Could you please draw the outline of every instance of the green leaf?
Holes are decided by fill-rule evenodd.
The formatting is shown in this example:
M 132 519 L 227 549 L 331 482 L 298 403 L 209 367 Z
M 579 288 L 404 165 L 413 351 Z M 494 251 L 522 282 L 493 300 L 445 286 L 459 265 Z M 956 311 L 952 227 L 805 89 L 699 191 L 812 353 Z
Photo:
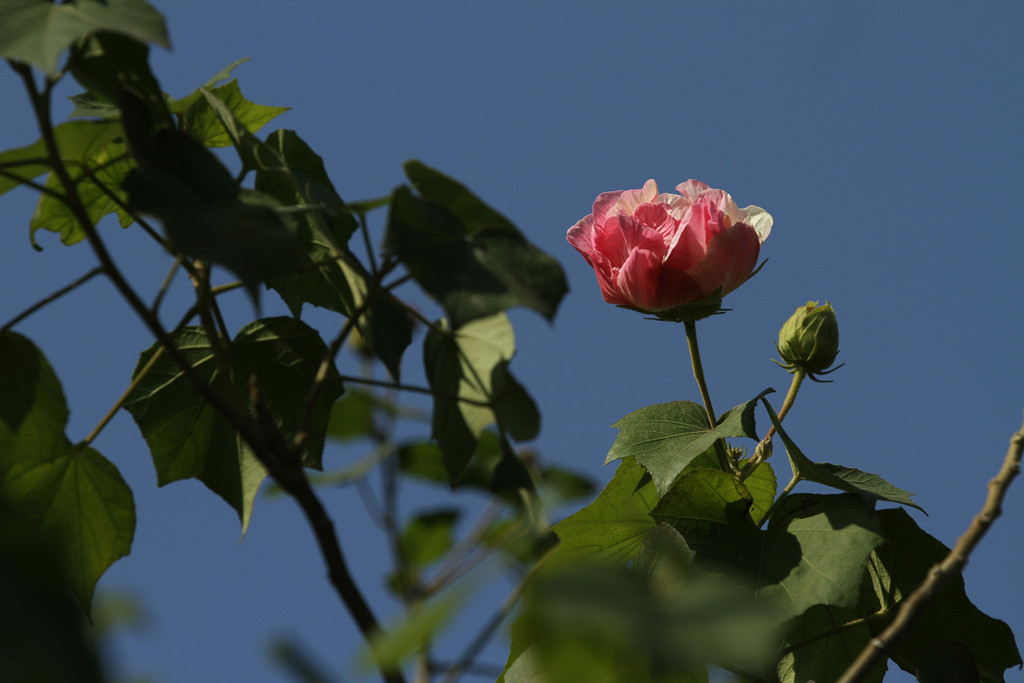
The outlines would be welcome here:
M 469 462 L 485 427 L 496 423 L 502 431 L 519 441 L 534 438 L 539 428 L 539 415 L 535 405 L 525 390 L 508 372 L 508 365 L 515 352 L 514 332 L 504 312 L 489 317 L 476 320 L 450 332 L 443 320 L 430 328 L 424 343 L 424 362 L 430 387 L 435 392 L 432 434 L 442 450 L 451 481 L 457 481 Z
M 593 493 L 595 486 L 594 482 L 589 477 L 558 467 L 542 467 L 541 472 L 541 478 L 544 490 L 555 499 L 557 504 L 567 503 L 576 500 L 590 497 Z
M 203 98 L 202 89 L 197 89 L 187 96 L 179 99 L 172 99 L 168 98 L 168 107 L 171 112 L 175 114 L 182 114 L 197 101 Z M 204 83 L 203 88 L 210 90 L 215 88 L 224 81 L 229 80 L 235 68 L 242 64 L 252 59 L 247 57 L 235 61 L 221 70 L 210 79 Z
M 87 176 L 81 167 L 71 166 L 67 169 L 71 177 L 77 184 L 77 193 L 93 225 L 109 214 L 116 214 L 122 227 L 130 225 L 135 219 L 121 207 L 127 204 L 129 198 L 121 189 L 121 185 L 135 165 L 131 159 L 125 143 L 115 141 L 96 151 L 86 163 L 92 170 L 92 177 Z M 50 195 L 41 194 L 30 223 L 30 239 L 37 248 L 36 231 L 45 230 L 59 234 L 61 242 L 66 245 L 76 244 L 86 238 L 86 234 L 74 212 L 63 202 Z M 54 191 L 63 192 L 63 186 L 55 174 L 50 174 L 45 185 Z
M 521 627 L 532 640 L 535 674 L 541 673 L 541 680 L 556 681 L 596 680 L 659 681 L 701 680 L 707 661 L 716 660 L 735 667 L 742 662 L 749 670 L 760 664 L 772 650 L 773 643 L 768 621 L 749 593 L 709 576 L 663 583 L 626 568 L 602 565 L 570 564 L 540 573 L 531 584 L 525 598 Z M 678 575 L 684 568 L 676 566 L 664 568 L 665 573 Z M 663 552 L 660 564 L 669 564 L 676 559 Z M 504 680 L 515 680 L 516 666 L 512 666 Z M 521 634 L 513 630 L 513 640 Z
M 252 159 L 258 164 L 255 185 L 257 189 L 275 197 L 288 207 L 311 208 L 295 215 L 298 225 L 296 236 L 301 252 L 300 265 L 296 272 L 282 275 L 269 281 L 268 286 L 278 292 L 297 318 L 306 302 L 352 317 L 359 309 L 366 308 L 357 320 L 357 329 L 362 340 L 385 365 L 393 377 L 399 378 L 402 355 L 411 342 L 411 321 L 403 306 L 390 294 L 371 284 L 373 278 L 345 246 L 358 226 L 324 170 L 323 160 L 293 131 L 281 130 L 270 134 L 265 144 L 250 138 L 247 142 L 240 139 L 238 144 L 257 150 Z
M 646 534 L 656 523 L 650 515 L 658 501 L 655 487 L 640 465 L 633 458 L 626 458 L 620 464 L 613 478 L 593 503 L 554 525 L 553 529 L 561 542 L 549 561 L 558 562 L 582 559 L 599 561 L 614 565 L 626 564 L 634 559 L 641 548 Z
M 149 127 L 173 127 L 174 123 L 159 85 L 149 66 L 149 46 L 126 36 L 103 32 L 92 36 L 72 48 L 68 66 L 76 80 L 87 89 L 88 94 L 99 100 L 123 107 L 131 106 L 126 99 L 131 98 L 148 117 Z
M 814 482 L 857 495 L 872 505 L 879 500 L 898 503 L 925 511 L 912 500 L 912 494 L 894 486 L 878 476 L 855 469 L 827 463 L 815 463 L 809 460 L 797 447 L 782 428 L 777 416 L 769 404 L 764 400 L 765 406 L 774 425 L 785 445 L 794 473 L 803 480 Z
M 931 644 L 923 654 L 919 662 L 916 674 L 919 683 L 980 683 L 980 675 L 972 651 L 964 643 L 957 641 L 940 641 Z
M 71 121 L 57 126 L 54 130 L 54 136 L 60 158 L 71 165 L 90 160 L 110 143 L 124 133 L 119 122 Z M 0 174 L 0 196 L 21 184 L 19 179 L 31 180 L 50 170 L 48 163 L 28 163 L 37 160 L 45 160 L 48 155 L 45 142 L 41 139 L 29 145 L 0 153 L 0 167 L 8 173 L 18 175 L 17 179 Z
M 423 649 L 447 623 L 451 621 L 464 599 L 460 594 L 449 591 L 441 595 L 411 608 L 403 620 L 384 629 L 382 634 L 374 636 L 371 640 L 368 655 L 363 657 L 363 663 L 368 669 L 372 667 L 384 670 L 393 670 L 399 668 L 407 659 Z
M 133 210 L 158 217 L 175 249 L 191 257 L 210 261 L 228 268 L 244 282 L 254 300 L 259 282 L 284 272 L 294 271 L 299 265 L 299 251 L 295 236 L 285 225 L 275 211 L 263 202 L 249 204 L 250 195 L 240 194 L 229 172 L 212 153 L 191 137 L 176 130 L 161 130 L 146 142 L 144 153 L 133 143 L 140 166 L 129 174 L 124 183 Z
M 681 401 L 653 405 L 631 412 L 612 426 L 620 430 L 604 463 L 626 457 L 635 457 L 648 471 L 654 480 L 660 494 L 664 494 L 678 475 L 696 458 L 713 446 L 717 439 L 743 436 L 757 440 L 754 421 L 754 410 L 759 399 L 772 390 L 768 389 L 757 397 L 728 411 L 722 415 L 714 430 L 710 426 L 704 408 L 693 402 Z
M 687 539 L 691 536 L 700 537 L 702 545 L 709 543 L 712 535 L 724 530 L 731 537 L 740 532 L 748 534 L 757 529 L 749 513 L 752 502 L 752 496 L 745 486 L 730 475 L 720 470 L 701 467 L 688 470 L 681 474 L 671 489 L 663 496 L 651 513 L 655 521 L 665 523 L 675 528 Z
M 385 241 L 424 290 L 443 306 L 454 327 L 517 306 L 530 307 L 551 321 L 567 288 L 563 272 L 557 261 L 528 242 L 517 229 L 455 181 L 417 162 L 407 162 L 406 171 L 419 192 L 419 197 L 406 187 L 399 187 L 393 195 Z
M 779 662 L 778 671 L 780 683 L 804 683 L 808 681 L 836 681 L 867 645 L 873 636 L 866 623 L 842 627 L 855 621 L 860 615 L 854 611 L 833 606 L 815 605 L 793 620 L 787 631 L 787 652 Z M 881 683 L 885 673 L 885 666 L 875 667 L 864 679 L 864 683 Z
M 777 490 L 777 480 L 773 470 L 768 462 L 762 462 L 747 479 L 743 482 L 752 497 L 752 503 L 750 511 L 751 518 L 756 522 L 760 521 L 770 508 L 774 501 Z M 740 463 L 741 469 L 744 463 Z
M 1005 623 L 986 615 L 971 603 L 966 594 L 963 578 L 955 575 L 949 579 L 918 618 L 907 635 L 895 644 L 891 657 L 903 670 L 913 673 L 917 671 L 925 654 L 933 643 L 944 641 L 960 641 L 972 651 L 982 681 L 986 683 L 1002 682 L 1004 669 L 1021 665 L 1021 657 L 1012 632 Z M 891 509 L 878 512 L 888 542 L 874 553 L 877 561 L 869 565 L 877 599 L 869 608 L 876 611 L 884 605 L 891 607 L 907 596 L 924 581 L 930 569 L 945 558 L 950 549 L 921 529 L 903 509 Z
M 29 545 L 12 550 L 0 542 L 0 623 L 3 636 L 0 640 L 0 660 L 5 680 L 28 681 L 35 683 L 103 683 L 111 679 L 102 674 L 96 648 L 100 640 L 97 636 L 98 628 L 89 628 L 80 607 L 68 598 L 67 583 L 54 576 L 59 554 L 51 539 L 44 536 L 29 539 Z M 0 519 L 7 520 L 18 512 L 0 501 Z
M 461 512 L 457 509 L 444 508 L 418 514 L 407 523 L 399 536 L 398 547 L 404 561 L 413 567 L 424 568 L 447 553 L 453 547 L 454 527 L 459 518 Z
M 233 134 L 226 127 L 221 114 L 211 102 L 208 95 L 213 95 L 230 111 L 238 125 L 250 134 L 254 133 L 275 117 L 291 109 L 287 107 L 277 107 L 257 104 L 248 100 L 242 95 L 236 78 L 223 85 L 210 88 L 204 87 L 199 91 L 207 97 L 197 98 L 182 114 L 182 129 L 200 141 L 207 147 L 224 147 L 234 144 Z
M 59 550 L 60 569 L 66 583 L 88 614 L 96 581 L 113 562 L 129 553 L 136 523 L 132 493 L 113 464 L 92 448 L 78 449 L 65 435 L 68 412 L 60 383 L 42 353 L 27 339 L 10 331 L 0 334 L 0 399 L 0 499 L 14 510 L 0 518 L 0 549 L 32 548 L 38 538 L 52 539 Z
M 364 390 L 350 390 L 332 406 L 327 429 L 327 436 L 344 441 L 366 437 L 373 435 L 373 415 L 378 408 L 387 405 L 378 400 L 372 393 Z
M 740 511 L 748 501 L 741 488 L 732 493 L 719 478 L 706 473 L 718 471 L 701 469 L 682 477 L 672 491 L 673 497 L 682 501 L 679 507 L 664 511 L 682 533 L 688 544 L 697 554 L 698 563 L 707 569 L 745 577 L 755 584 L 760 599 L 777 606 L 790 616 L 798 616 L 817 603 L 852 609 L 856 608 L 867 561 L 873 549 L 883 542 L 878 521 L 871 508 L 855 495 L 790 495 L 772 517 L 767 530 L 761 531 Z M 685 503 L 689 490 L 700 503 L 687 511 Z
M 25 61 L 38 66 L 50 76 L 56 75 L 58 59 L 63 51 L 86 36 L 103 31 L 125 35 L 142 43 L 151 42 L 170 48 L 164 18 L 145 0 L 78 0 L 74 3 L 57 5 L 45 0 L 5 0 L 0 6 L 0 56 L 10 59 Z
M 267 472 L 228 420 L 196 392 L 179 367 L 164 353 L 127 398 L 125 407 L 132 415 L 149 445 L 160 485 L 187 478 L 198 478 L 238 512 L 244 534 L 251 517 L 254 496 Z M 327 348 L 315 330 L 292 318 L 281 317 L 259 320 L 243 327 L 230 346 L 230 377 L 221 372 L 205 332 L 199 327 L 186 327 L 174 336 L 175 343 L 200 377 L 214 388 L 231 405 L 243 406 L 248 402 L 248 381 L 254 374 L 269 405 L 279 417 L 279 425 L 285 438 L 291 441 L 300 425 L 305 401 Z M 332 363 L 324 388 L 319 392 L 310 423 L 303 465 L 319 470 L 330 408 L 342 391 L 341 381 Z M 135 375 L 146 366 L 160 347 L 156 344 L 142 354 Z

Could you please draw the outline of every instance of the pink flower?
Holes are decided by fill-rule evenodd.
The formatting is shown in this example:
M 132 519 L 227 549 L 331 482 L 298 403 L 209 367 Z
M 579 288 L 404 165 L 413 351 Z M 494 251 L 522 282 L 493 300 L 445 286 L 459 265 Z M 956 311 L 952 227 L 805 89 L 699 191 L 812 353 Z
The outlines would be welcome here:
M 729 194 L 692 179 L 677 186 L 678 194 L 659 194 L 655 180 L 648 180 L 642 189 L 602 193 L 595 201 L 592 213 L 568 230 L 567 238 L 594 269 L 604 298 L 607 302 L 672 320 L 695 319 L 718 310 L 721 298 L 744 283 L 755 271 L 761 245 L 768 236 L 773 222 L 770 214 L 755 205 L 739 209 Z M 685 308 L 697 301 L 698 307 Z

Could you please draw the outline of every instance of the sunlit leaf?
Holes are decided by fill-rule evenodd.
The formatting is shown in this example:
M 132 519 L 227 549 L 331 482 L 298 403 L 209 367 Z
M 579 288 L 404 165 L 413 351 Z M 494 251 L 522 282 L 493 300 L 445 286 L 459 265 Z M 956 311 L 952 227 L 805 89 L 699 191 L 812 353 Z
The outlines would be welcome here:
M 257 104 L 248 100 L 242 95 L 237 80 L 232 80 L 225 84 L 205 89 L 229 109 L 238 124 L 251 134 L 256 132 L 272 119 L 289 110 L 289 107 L 277 107 Z M 224 147 L 234 144 L 232 136 L 223 123 L 221 116 L 212 105 L 208 97 L 197 98 L 182 114 L 182 129 L 200 141 L 207 147 Z
M 77 182 L 78 197 L 84 206 L 90 221 L 95 224 L 107 214 L 116 214 L 122 227 L 130 225 L 134 219 L 122 207 L 127 204 L 128 196 L 119 187 L 134 166 L 124 143 L 115 141 L 96 151 L 86 163 L 93 170 L 89 178 L 80 167 L 70 166 L 68 172 L 71 178 Z M 67 246 L 77 243 L 86 238 L 86 233 L 74 212 L 63 202 L 50 195 L 42 194 L 30 222 L 30 240 L 36 245 L 36 231 L 45 230 L 59 234 L 61 242 Z M 55 174 L 50 174 L 46 182 L 47 187 L 58 192 L 63 192 L 63 186 Z
M 96 581 L 116 559 L 128 555 L 134 534 L 135 514 L 132 493 L 114 465 L 92 448 L 79 449 L 64 435 L 68 412 L 60 383 L 41 352 L 27 339 L 10 331 L 0 334 L 0 462 L 0 500 L 13 511 L 0 517 L 0 549 L 10 551 L 38 547 L 38 538 L 50 539 L 58 550 L 61 576 L 88 614 Z
M 606 458 L 605 463 L 624 457 L 635 457 L 650 473 L 661 494 L 668 490 L 677 476 L 696 458 L 705 452 L 719 439 L 733 437 L 746 437 L 757 440 L 754 422 L 754 410 L 759 399 L 771 390 L 769 389 L 753 399 L 730 410 L 720 417 L 717 427 L 711 428 L 704 408 L 690 401 L 679 401 L 654 405 L 639 409 L 622 418 L 612 426 L 620 430 Z
M 102 150 L 110 143 L 124 134 L 119 122 L 71 121 L 54 127 L 54 135 L 59 157 L 71 165 L 87 161 Z M 20 184 L 19 179 L 31 180 L 49 171 L 50 167 L 45 163 L 27 163 L 48 158 L 45 142 L 41 139 L 29 145 L 0 153 L 0 167 L 17 178 L 0 175 L 0 194 L 4 194 Z
M 613 478 L 593 503 L 558 523 L 553 528 L 561 543 L 551 561 L 563 561 L 582 559 L 606 562 L 610 564 L 624 564 L 634 559 L 642 546 L 645 534 L 657 524 L 650 515 L 658 501 L 656 490 L 643 468 L 631 458 L 626 458 L 620 464 Z

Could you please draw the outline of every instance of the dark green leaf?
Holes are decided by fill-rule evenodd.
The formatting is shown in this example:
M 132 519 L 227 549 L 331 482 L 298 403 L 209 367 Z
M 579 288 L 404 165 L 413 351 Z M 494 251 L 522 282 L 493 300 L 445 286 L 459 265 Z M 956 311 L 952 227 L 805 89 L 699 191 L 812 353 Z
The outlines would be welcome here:
M 69 61 L 69 67 L 76 80 L 94 97 L 122 108 L 132 106 L 125 98 L 129 97 L 141 106 L 149 122 L 149 128 L 170 127 L 174 124 L 158 82 L 148 66 L 149 46 L 129 37 L 113 33 L 104 32 L 95 34 L 85 41 L 73 47 Z
M 140 166 L 129 174 L 124 183 L 133 210 L 154 215 L 161 220 L 168 237 L 176 249 L 189 256 L 222 265 L 236 274 L 246 285 L 251 295 L 255 298 L 259 282 L 284 272 L 294 271 L 299 265 L 299 249 L 294 234 L 287 229 L 276 212 L 263 203 L 246 203 L 247 195 L 241 195 L 230 174 L 211 152 L 186 134 L 173 130 L 161 130 L 145 143 L 146 149 L 142 154 L 133 142 Z
M 917 671 L 925 654 L 933 643 L 952 640 L 962 642 L 972 651 L 982 680 L 986 683 L 1002 682 L 1004 669 L 1021 665 L 1021 657 L 1010 628 L 1003 622 L 986 615 L 971 603 L 966 594 L 963 577 L 955 576 L 950 578 L 919 617 L 907 635 L 897 642 L 891 657 L 903 669 L 912 673 Z M 950 551 L 945 545 L 921 529 L 903 509 L 891 509 L 878 512 L 888 542 L 875 553 L 877 561 L 869 564 L 877 599 L 871 607 L 874 611 L 902 600 L 923 582 L 932 566 L 943 560 Z
M 514 229 L 514 225 L 506 218 L 483 202 L 459 182 L 416 160 L 410 160 L 404 164 L 404 169 L 413 186 L 421 197 L 444 207 L 458 218 L 462 223 L 468 236 L 473 236 L 488 228 Z
M 5 0 L 0 6 L 0 56 L 25 61 L 38 66 L 51 76 L 57 73 L 57 61 L 63 51 L 86 36 L 103 31 L 121 34 L 143 43 L 151 42 L 170 47 L 163 17 L 144 0 L 78 0 L 72 4 L 55 4 L 46 0 Z
M 753 399 L 728 411 L 720 418 L 717 426 L 711 430 L 704 408 L 693 402 L 681 401 L 659 404 L 638 409 L 612 425 L 620 431 L 606 458 L 605 463 L 624 457 L 635 457 L 648 471 L 654 480 L 660 494 L 664 494 L 678 475 L 697 457 L 709 449 L 717 439 L 743 436 L 757 440 L 754 422 L 754 410 L 758 399 L 773 390 L 769 389 Z
M 283 130 L 272 133 L 264 144 L 250 137 L 239 141 L 240 149 L 246 144 L 257 152 L 251 156 L 257 165 L 256 188 L 273 196 L 287 206 L 308 209 L 297 214 L 298 228 L 296 235 L 302 253 L 297 271 L 272 279 L 267 285 L 279 293 L 295 316 L 300 316 L 304 302 L 327 308 L 351 317 L 364 308 L 357 321 L 357 329 L 362 340 L 385 365 L 393 377 L 399 378 L 401 358 L 411 341 L 411 322 L 403 306 L 391 295 L 372 283 L 372 276 L 347 249 L 346 245 L 357 226 L 347 207 L 336 192 L 324 168 L 322 159 L 292 131 Z
M 503 312 L 486 318 L 479 319 L 453 331 L 449 330 L 443 321 L 432 327 L 424 341 L 424 362 L 430 386 L 435 393 L 432 433 L 445 456 L 445 464 L 452 482 L 458 481 L 471 458 L 484 427 L 495 424 L 518 441 L 533 438 L 539 429 L 539 415 L 535 405 L 525 390 L 509 373 L 508 364 L 515 352 L 513 328 Z
M 836 681 L 873 637 L 866 623 L 852 626 L 842 626 L 855 621 L 860 615 L 854 611 L 833 606 L 815 605 L 792 621 L 787 630 L 787 652 L 779 662 L 778 671 L 780 683 L 804 683 L 808 681 Z M 885 665 L 875 668 L 863 679 L 864 683 L 881 683 L 885 673 Z
M 113 562 L 129 553 L 136 524 L 132 493 L 113 464 L 92 448 L 77 449 L 64 434 L 68 412 L 59 381 L 40 351 L 28 340 L 10 331 L 0 334 L 0 424 L 0 499 L 14 511 L 0 517 L 0 549 L 10 552 L 16 549 L 38 547 L 38 538 L 52 539 L 59 553 L 60 574 L 88 614 L 96 581 Z
M 815 463 L 809 460 L 796 446 L 783 429 L 774 411 L 765 400 L 765 407 L 784 444 L 795 474 L 803 480 L 819 483 L 840 490 L 858 495 L 871 505 L 878 500 L 893 502 L 913 507 L 923 511 L 912 499 L 912 494 L 894 486 L 878 476 L 855 469 L 827 463 Z
M 45 536 L 35 536 L 23 547 L 13 549 L 0 542 L 0 673 L 5 681 L 40 683 L 104 683 L 111 679 L 101 673 L 100 661 L 96 651 L 96 629 L 89 627 L 80 607 L 68 595 L 67 582 L 55 574 L 55 566 L 60 564 L 60 552 L 53 540 Z M 19 511 L 0 502 L 0 520 L 6 520 Z
M 815 604 L 832 605 L 852 609 L 856 607 L 867 560 L 873 549 L 884 541 L 872 508 L 854 495 L 790 495 L 772 517 L 767 531 L 758 530 L 748 517 L 738 513 L 746 499 L 740 491 L 726 495 L 729 489 L 719 482 L 710 490 L 722 499 L 717 502 L 712 495 L 700 492 L 710 487 L 705 475 L 681 478 L 671 493 L 685 502 L 688 487 L 708 505 L 696 506 L 687 515 L 685 505 L 671 511 L 689 546 L 697 552 L 698 563 L 707 568 L 748 578 L 758 589 L 760 599 L 777 606 L 790 616 L 800 615 Z M 700 469 L 698 473 L 717 471 Z
M 422 195 L 417 196 L 407 187 L 398 188 L 393 195 L 387 228 L 386 243 L 422 287 L 444 307 L 454 327 L 515 306 L 529 307 L 551 320 L 567 287 L 562 269 L 555 260 L 529 243 L 516 228 L 453 180 L 416 162 L 409 162 L 405 167 Z
M 920 683 L 980 683 L 980 675 L 972 651 L 964 643 L 957 641 L 940 641 L 932 644 L 924 653 L 919 661 L 916 677 Z
M 161 486 L 181 479 L 197 477 L 238 511 L 244 532 L 250 520 L 254 495 L 267 472 L 227 419 L 195 391 L 178 366 L 166 355 L 162 355 L 129 396 L 124 406 L 131 413 L 149 445 Z M 254 375 L 270 407 L 279 417 L 279 426 L 286 439 L 293 439 L 303 414 L 305 400 L 327 349 L 315 330 L 292 318 L 269 318 L 249 324 L 240 331 L 230 347 L 230 378 L 219 370 L 209 339 L 201 328 L 187 327 L 175 335 L 175 342 L 197 373 L 231 405 L 246 405 L 248 380 Z M 343 390 L 334 365 L 314 407 L 302 464 L 319 470 L 330 408 Z M 146 365 L 160 347 L 156 344 L 142 354 L 136 373 Z

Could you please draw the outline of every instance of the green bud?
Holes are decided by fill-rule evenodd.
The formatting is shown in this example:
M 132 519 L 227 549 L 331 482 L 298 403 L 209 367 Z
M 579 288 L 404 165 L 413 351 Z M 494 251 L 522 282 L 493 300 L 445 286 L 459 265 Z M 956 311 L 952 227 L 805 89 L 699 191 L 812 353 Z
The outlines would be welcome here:
M 800 307 L 782 326 L 776 346 L 783 362 L 779 364 L 791 372 L 802 370 L 815 380 L 814 374 L 827 374 L 838 353 L 839 334 L 835 313 L 829 303 L 819 306 L 817 302 L 809 302 L 804 306 Z

